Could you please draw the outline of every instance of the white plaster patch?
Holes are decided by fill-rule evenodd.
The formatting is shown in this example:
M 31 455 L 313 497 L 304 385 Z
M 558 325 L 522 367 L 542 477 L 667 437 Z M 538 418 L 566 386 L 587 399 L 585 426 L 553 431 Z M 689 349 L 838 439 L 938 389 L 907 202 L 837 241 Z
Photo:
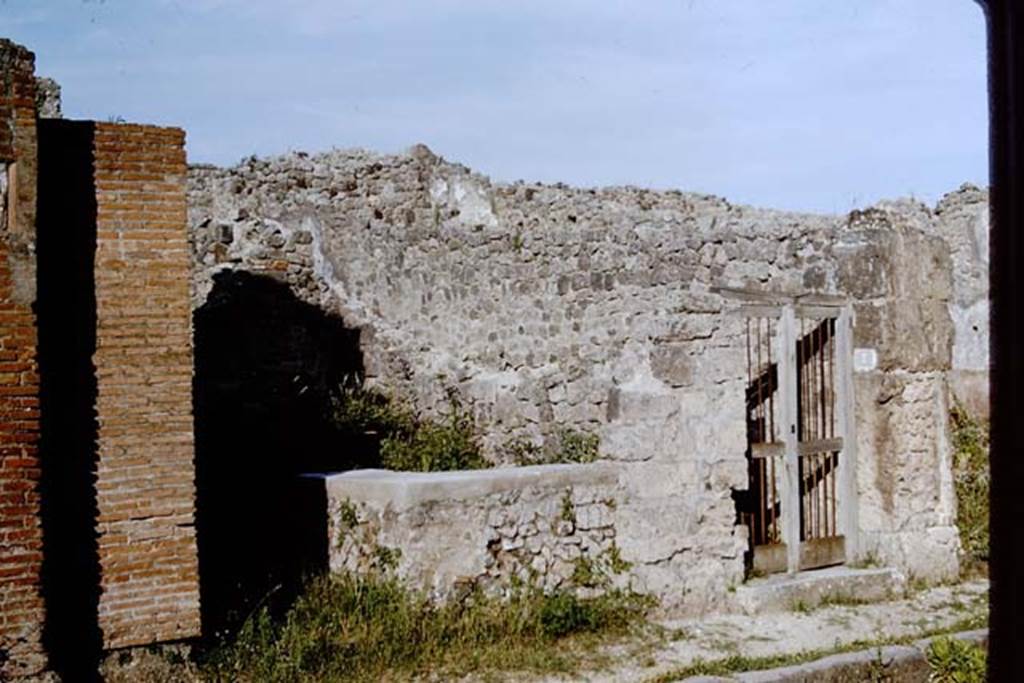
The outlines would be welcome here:
M 854 349 L 853 360 L 854 370 L 857 372 L 868 372 L 877 369 L 878 365 L 878 355 L 876 349 L 872 348 L 859 348 Z

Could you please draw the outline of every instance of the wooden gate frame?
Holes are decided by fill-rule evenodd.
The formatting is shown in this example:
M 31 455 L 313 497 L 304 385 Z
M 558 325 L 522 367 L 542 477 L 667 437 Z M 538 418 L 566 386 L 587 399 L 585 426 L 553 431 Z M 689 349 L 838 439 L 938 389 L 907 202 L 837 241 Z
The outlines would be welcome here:
M 772 317 L 778 319 L 778 385 L 784 453 L 780 491 L 782 526 L 779 539 L 786 545 L 786 573 L 793 574 L 800 571 L 800 516 L 798 418 L 797 354 L 796 345 L 798 335 L 796 322 L 798 317 L 835 317 L 836 357 L 836 405 L 839 433 L 842 443 L 837 471 L 838 481 L 837 503 L 838 530 L 845 538 L 845 562 L 852 562 L 859 554 L 859 532 L 856 467 L 857 463 L 857 447 L 853 371 L 853 308 L 847 299 L 831 295 L 811 294 L 793 296 L 775 295 L 746 290 L 715 288 L 716 292 L 728 298 L 742 302 L 735 313 L 742 317 Z

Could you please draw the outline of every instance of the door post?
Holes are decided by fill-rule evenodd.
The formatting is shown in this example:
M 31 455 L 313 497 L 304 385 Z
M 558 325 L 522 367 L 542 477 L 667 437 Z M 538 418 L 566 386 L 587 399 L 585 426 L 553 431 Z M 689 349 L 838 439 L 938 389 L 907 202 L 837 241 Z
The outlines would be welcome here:
M 859 555 L 859 542 L 856 469 L 857 461 L 853 370 L 852 366 L 853 350 L 852 330 L 853 326 L 853 314 L 851 305 L 845 305 L 841 310 L 836 322 L 836 339 L 837 345 L 836 364 L 838 378 L 836 402 L 843 444 L 838 471 L 838 502 L 841 532 L 845 537 L 846 561 L 855 561 Z
M 778 381 L 780 396 L 782 433 L 785 450 L 784 461 L 784 474 L 781 488 L 783 527 L 783 538 L 787 547 L 787 570 L 791 574 L 799 570 L 800 536 L 800 505 L 796 423 L 797 419 L 797 387 L 796 328 L 794 306 L 785 304 L 781 309 L 779 337 L 781 348 L 779 352 Z

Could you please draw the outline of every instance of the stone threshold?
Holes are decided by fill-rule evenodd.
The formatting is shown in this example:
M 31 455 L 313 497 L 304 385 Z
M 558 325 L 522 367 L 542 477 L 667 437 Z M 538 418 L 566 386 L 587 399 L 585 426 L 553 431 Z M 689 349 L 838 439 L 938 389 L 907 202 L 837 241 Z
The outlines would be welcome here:
M 884 601 L 902 597 L 906 593 L 907 581 L 905 575 L 893 568 L 852 568 L 845 565 L 801 572 L 792 575 L 780 574 L 751 580 L 736 588 L 733 598 L 733 606 L 738 611 L 748 615 L 809 609 L 830 604 L 864 604 Z

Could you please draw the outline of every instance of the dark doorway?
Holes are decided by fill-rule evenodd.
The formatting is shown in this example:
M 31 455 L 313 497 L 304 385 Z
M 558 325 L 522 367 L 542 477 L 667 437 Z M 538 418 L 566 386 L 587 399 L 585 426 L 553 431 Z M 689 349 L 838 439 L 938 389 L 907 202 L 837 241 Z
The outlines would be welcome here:
M 364 445 L 340 432 L 330 418 L 331 395 L 347 379 L 363 376 L 358 330 L 348 328 L 343 320 L 296 298 L 287 285 L 271 277 L 240 271 L 219 272 L 206 302 L 194 312 L 195 356 L 194 392 L 197 493 L 197 522 L 203 631 L 208 638 L 232 631 L 261 605 L 280 610 L 291 601 L 304 575 L 325 568 L 327 535 L 324 502 L 316 486 L 303 486 L 300 473 L 344 470 L 359 466 L 372 456 Z

